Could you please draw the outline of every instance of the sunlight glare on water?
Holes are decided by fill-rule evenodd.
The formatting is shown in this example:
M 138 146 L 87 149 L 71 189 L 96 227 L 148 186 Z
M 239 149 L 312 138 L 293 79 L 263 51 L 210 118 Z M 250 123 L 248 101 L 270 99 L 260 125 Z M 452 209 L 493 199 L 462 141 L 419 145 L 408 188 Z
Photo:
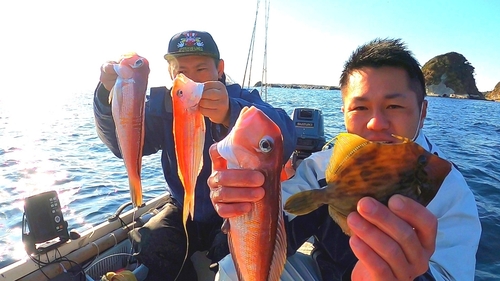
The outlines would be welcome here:
M 10 103 L 5 103 L 4 96 L 0 96 L 0 266 L 5 265 L 26 257 L 21 239 L 21 224 L 24 198 L 31 194 L 51 190 L 58 192 L 64 215 L 70 229 L 81 233 L 105 221 L 122 203 L 131 201 L 128 181 L 122 160 L 115 157 L 97 137 L 92 109 L 92 90 L 72 94 L 47 96 L 24 100 L 20 97 L 10 99 Z M 469 100 L 459 100 L 429 97 L 429 109 L 423 130 L 462 171 L 476 198 L 483 231 L 477 256 L 476 277 L 478 281 L 489 280 L 500 271 L 497 255 L 500 243 L 496 237 L 500 230 L 500 201 L 498 197 L 500 185 L 499 155 L 500 143 L 500 103 Z M 283 108 L 290 116 L 296 107 L 319 108 L 323 112 L 326 140 L 330 139 L 345 130 L 341 107 L 341 97 L 338 91 L 270 88 L 268 102 L 274 106 Z M 160 153 L 143 158 L 142 176 L 144 201 L 148 201 L 165 192 L 165 184 L 160 164 Z

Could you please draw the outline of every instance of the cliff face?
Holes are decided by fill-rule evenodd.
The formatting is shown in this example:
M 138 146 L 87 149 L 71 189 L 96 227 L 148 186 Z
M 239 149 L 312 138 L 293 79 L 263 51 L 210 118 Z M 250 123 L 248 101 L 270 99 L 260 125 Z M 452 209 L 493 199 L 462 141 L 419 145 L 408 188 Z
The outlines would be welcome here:
M 489 100 L 493 100 L 500 101 L 500 81 L 499 84 L 498 82 L 493 90 L 494 91 L 488 92 L 485 96 L 485 98 Z
M 474 77 L 474 68 L 463 55 L 455 52 L 450 52 L 433 58 L 423 65 L 422 69 L 426 83 L 426 90 L 429 95 L 433 95 L 460 98 L 484 99 L 484 96 L 477 88 Z

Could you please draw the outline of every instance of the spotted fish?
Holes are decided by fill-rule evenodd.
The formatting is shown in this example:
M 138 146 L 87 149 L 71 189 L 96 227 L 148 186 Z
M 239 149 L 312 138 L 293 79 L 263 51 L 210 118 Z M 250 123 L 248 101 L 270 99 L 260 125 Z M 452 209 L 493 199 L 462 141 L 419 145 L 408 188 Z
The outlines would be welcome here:
M 285 204 L 284 208 L 287 212 L 297 215 L 303 215 L 311 212 L 327 203 L 330 216 L 336 221 L 346 234 L 350 235 L 350 230 L 347 225 L 346 218 L 350 212 L 356 211 L 357 202 L 363 197 L 370 196 L 387 205 L 390 197 L 395 194 L 400 194 L 413 199 L 425 206 L 434 198 L 445 178 L 451 170 L 451 163 L 427 151 L 419 145 L 409 139 L 396 137 L 404 141 L 399 143 L 385 143 L 369 141 L 357 135 L 348 133 L 341 133 L 336 137 L 336 141 L 330 161 L 325 174 L 327 186 L 324 188 L 300 192 L 290 197 Z

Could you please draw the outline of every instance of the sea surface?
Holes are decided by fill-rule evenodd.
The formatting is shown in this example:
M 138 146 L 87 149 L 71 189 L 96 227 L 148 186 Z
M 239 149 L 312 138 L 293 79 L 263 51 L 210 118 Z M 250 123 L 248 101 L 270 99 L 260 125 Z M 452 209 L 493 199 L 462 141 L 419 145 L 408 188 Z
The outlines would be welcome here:
M 24 100 L 22 95 L 8 102 L 0 100 L 0 268 L 26 256 L 21 239 L 24 198 L 43 191 L 56 190 L 63 208 L 64 219 L 69 222 L 69 229 L 81 232 L 89 229 L 105 220 L 122 204 L 130 200 L 127 178 L 122 160 L 115 157 L 102 143 L 96 134 L 92 109 L 92 91 L 82 91 L 68 94 L 62 98 L 47 101 L 41 98 L 34 104 Z M 500 102 L 428 97 L 429 105 L 424 131 L 459 168 L 464 175 L 476 198 L 483 231 L 477 255 L 476 280 L 498 280 L 500 276 L 500 146 Z M 319 108 L 323 113 L 326 137 L 330 138 L 344 131 L 343 118 L 340 110 L 341 100 L 339 91 L 269 88 L 267 94 L 267 101 L 277 107 L 281 107 L 291 115 L 295 107 Z M 144 200 L 148 201 L 166 191 L 158 154 L 144 157 L 142 171 Z

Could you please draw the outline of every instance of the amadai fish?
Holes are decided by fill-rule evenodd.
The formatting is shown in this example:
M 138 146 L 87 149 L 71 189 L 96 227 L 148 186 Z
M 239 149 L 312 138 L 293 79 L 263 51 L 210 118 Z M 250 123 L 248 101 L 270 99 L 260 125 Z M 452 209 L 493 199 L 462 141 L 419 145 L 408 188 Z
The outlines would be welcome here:
M 362 197 L 370 196 L 387 205 L 390 197 L 395 194 L 400 194 L 413 199 L 425 206 L 432 200 L 437 193 L 442 183 L 451 170 L 451 163 L 427 151 L 415 142 L 405 138 L 395 137 L 404 140 L 399 143 L 385 143 L 369 141 L 355 134 L 341 133 L 337 137 L 331 158 L 325 174 L 327 184 L 326 188 L 304 191 L 291 196 L 287 201 L 284 208 L 287 212 L 297 215 L 303 215 L 311 212 L 327 203 L 330 216 L 336 221 L 346 234 L 351 234 L 346 222 L 347 215 L 351 212 L 356 211 L 357 203 Z
M 198 105 L 202 96 L 204 85 L 203 83 L 196 83 L 181 73 L 176 76 L 173 82 L 173 86 L 171 90 L 173 109 L 173 131 L 178 170 L 179 177 L 184 187 L 183 220 L 185 226 L 189 215 L 194 219 L 194 209 L 195 187 L 197 179 L 203 165 L 203 152 L 205 140 L 205 123 L 204 116 L 199 112 Z
M 147 60 L 135 53 L 127 53 L 121 57 L 119 63 L 114 65 L 114 69 L 118 76 L 110 94 L 110 101 L 112 109 L 112 114 L 116 129 L 116 133 L 118 144 L 126 169 L 129 181 L 129 185 L 131 198 L 134 207 L 140 207 L 143 203 L 141 178 L 142 156 L 144 142 L 145 102 L 149 71 L 149 64 Z
M 239 280 L 279 280 L 285 264 L 287 243 L 283 217 L 280 181 L 280 173 L 282 168 L 283 150 L 283 141 L 280 129 L 271 119 L 258 109 L 252 106 L 243 108 L 235 125 L 228 136 L 217 144 L 217 151 L 227 162 L 227 168 L 260 170 L 264 175 L 266 180 L 263 186 L 265 190 L 265 195 L 263 199 L 254 203 L 250 212 L 244 215 L 227 219 L 222 230 L 227 231 L 230 249 Z

